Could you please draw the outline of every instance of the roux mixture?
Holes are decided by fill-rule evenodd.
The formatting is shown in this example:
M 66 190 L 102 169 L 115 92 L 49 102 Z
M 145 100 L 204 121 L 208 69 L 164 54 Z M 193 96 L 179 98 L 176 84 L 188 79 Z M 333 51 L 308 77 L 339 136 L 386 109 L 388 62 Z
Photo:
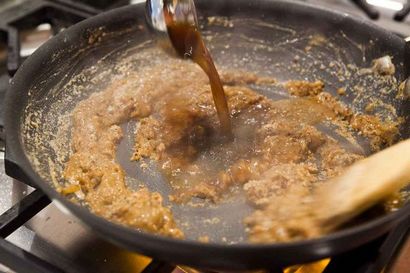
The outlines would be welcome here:
M 302 233 L 281 235 L 274 231 L 275 210 L 271 208 L 281 200 L 286 204 L 286 195 L 305 196 L 317 185 L 338 174 L 355 161 L 366 156 L 357 143 L 350 141 L 348 145 L 343 145 L 321 127 L 337 127 L 345 139 L 354 140 L 353 135 L 358 133 L 368 138 L 374 151 L 392 144 L 398 132 L 398 123 L 382 120 L 378 117 L 355 113 L 328 92 L 322 82 L 291 81 L 286 83 L 276 83 L 274 79 L 245 72 L 221 72 L 232 120 L 233 140 L 227 139 L 220 135 L 219 124 L 207 78 L 201 70 L 191 63 L 178 60 L 168 60 L 146 68 L 144 73 L 129 79 L 119 79 L 100 92 L 92 95 L 77 106 L 73 113 L 72 145 L 74 152 L 67 163 L 64 174 L 67 184 L 62 193 L 68 194 L 78 191 L 83 193 L 85 202 L 93 212 L 115 222 L 147 231 L 173 237 L 184 237 L 183 233 L 177 226 L 170 209 L 163 204 L 163 197 L 173 202 L 185 204 L 194 198 L 217 204 L 235 195 L 244 193 L 247 199 L 257 210 L 245 220 L 249 233 L 249 239 L 256 242 L 283 241 L 304 237 Z M 132 159 L 142 162 L 152 160 L 157 162 L 173 189 L 172 196 L 162 196 L 145 188 L 134 191 L 126 186 L 124 171 L 116 161 L 116 147 L 123 135 L 120 125 L 130 120 L 136 120 L 135 143 Z M 256 85 L 274 85 L 289 92 L 289 97 L 274 101 L 256 92 L 251 88 Z M 127 81 L 138 79 L 138 90 L 131 88 Z M 305 237 L 316 236 L 316 232 L 309 232 Z

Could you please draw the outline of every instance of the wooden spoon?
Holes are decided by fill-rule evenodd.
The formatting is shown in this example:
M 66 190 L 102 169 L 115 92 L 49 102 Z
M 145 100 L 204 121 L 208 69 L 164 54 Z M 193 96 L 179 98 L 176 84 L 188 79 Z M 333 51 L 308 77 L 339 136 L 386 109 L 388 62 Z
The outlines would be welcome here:
M 410 139 L 408 139 L 357 162 L 347 169 L 341 176 L 337 177 L 316 191 L 314 196 L 318 219 L 323 224 L 322 229 L 332 229 L 346 222 L 377 203 L 387 198 L 407 185 L 410 181 Z
M 315 237 L 325 234 L 350 220 L 375 204 L 382 201 L 406 186 L 410 181 L 410 139 L 397 144 L 357 162 L 351 166 L 341 175 L 332 179 L 318 188 L 312 195 L 300 194 L 305 189 L 297 188 L 288 194 L 276 200 L 263 210 L 257 211 L 250 217 L 244 220 L 250 229 L 250 240 L 256 242 L 281 241 Z

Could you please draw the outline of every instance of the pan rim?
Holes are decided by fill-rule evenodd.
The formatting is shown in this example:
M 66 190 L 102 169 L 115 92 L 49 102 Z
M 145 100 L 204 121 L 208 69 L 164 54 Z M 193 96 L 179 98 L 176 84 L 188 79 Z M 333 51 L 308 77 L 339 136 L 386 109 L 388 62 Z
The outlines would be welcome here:
M 303 248 L 315 245 L 319 246 L 331 241 L 337 241 L 354 234 L 364 234 L 370 229 L 387 223 L 400 221 L 410 216 L 410 203 L 406 205 L 397 211 L 359 225 L 334 232 L 318 238 L 284 243 L 254 244 L 250 243 L 230 245 L 212 242 L 206 244 L 193 240 L 183 240 L 170 238 L 133 229 L 114 223 L 94 214 L 87 209 L 71 202 L 56 191 L 44 179 L 39 176 L 32 166 L 25 152 L 20 133 L 21 121 L 16 122 L 14 116 L 18 114 L 20 110 L 13 105 L 20 100 L 21 94 L 27 93 L 28 89 L 21 87 L 21 82 L 25 80 L 31 66 L 40 62 L 53 49 L 61 48 L 60 40 L 68 33 L 81 33 L 84 28 L 89 28 L 93 22 L 97 24 L 98 19 L 107 16 L 114 17 L 123 13 L 128 7 L 123 7 L 103 13 L 83 21 L 69 28 L 48 41 L 23 63 L 12 80 L 10 87 L 6 94 L 5 107 L 6 151 L 15 161 L 25 176 L 42 190 L 54 201 L 61 203 L 74 215 L 91 227 L 98 227 L 97 231 L 106 234 L 115 234 L 125 240 L 132 238 L 142 242 L 146 240 L 175 248 L 200 248 L 210 253 L 214 250 L 226 252 L 237 255 L 245 255 L 250 252 L 262 252 L 267 251 L 271 252 L 280 251 L 286 248 Z M 386 33 L 386 37 L 399 41 L 399 37 L 382 29 L 363 19 L 357 19 L 345 13 L 340 13 L 324 8 L 318 8 L 306 3 L 280 0 L 275 2 L 280 4 L 293 5 L 305 8 L 320 10 L 329 16 L 334 16 L 340 19 L 351 20 L 357 24 L 363 24 L 368 28 Z M 253 2 L 263 2 L 272 3 L 273 1 L 262 0 Z M 327 253 L 323 253 L 324 258 Z M 112 238 L 104 238 L 109 240 Z

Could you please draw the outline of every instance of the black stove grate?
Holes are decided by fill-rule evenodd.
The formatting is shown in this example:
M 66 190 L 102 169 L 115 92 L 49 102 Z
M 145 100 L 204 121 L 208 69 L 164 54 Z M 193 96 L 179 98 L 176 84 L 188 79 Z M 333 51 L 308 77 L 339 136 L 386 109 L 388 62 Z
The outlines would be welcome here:
M 394 19 L 398 21 L 402 21 L 409 15 L 410 11 L 410 0 L 407 0 L 407 1 L 402 10 L 399 11 L 395 14 Z
M 20 54 L 20 32 L 43 23 L 50 23 L 53 33 L 57 33 L 68 26 L 106 10 L 130 3 L 123 0 L 116 1 L 110 0 L 95 1 L 91 0 L 33 0 L 24 2 L 24 7 L 16 6 L 0 15 L 0 49 L 4 47 L 8 48 L 6 62 L 0 62 L 0 103 L 2 103 L 8 85 L 9 77 L 13 75 L 24 59 Z M 51 202 L 46 195 L 39 190 L 35 190 L 0 216 L 0 263 L 17 272 L 31 272 L 35 273 L 64 272 L 55 265 L 51 264 L 7 241 L 6 237 L 23 225 Z M 374 273 L 389 269 L 409 234 L 410 218 L 408 218 L 389 233 L 368 244 L 333 258 L 324 273 Z M 154 260 L 144 269 L 143 273 L 169 273 L 175 270 L 175 266 L 165 262 Z M 351 0 L 368 14 L 369 18 L 378 18 L 378 12 L 370 7 L 365 1 L 357 0 Z M 403 20 L 410 11 L 410 0 L 403 10 L 396 14 L 397 20 Z M 0 133 L 3 124 L 2 115 L 0 106 Z M 283 272 L 279 269 L 271 272 Z
M 0 263 L 8 267 L 16 272 L 50 273 L 55 272 L 63 272 L 55 266 L 14 245 L 6 240 L 5 238 L 19 228 L 50 203 L 50 201 L 47 196 L 39 190 L 35 190 L 0 216 Z
M 380 15 L 379 11 L 372 6 L 367 3 L 366 0 L 349 0 L 355 4 L 362 10 L 366 13 L 368 17 L 374 20 L 378 19 Z
M 372 5 L 368 4 L 366 0 L 349 0 L 352 2 L 364 12 L 370 19 L 377 20 L 380 16 L 380 12 L 375 8 Z M 410 12 L 410 0 L 407 0 L 406 4 L 404 5 L 402 9 L 396 12 L 394 16 L 394 20 L 398 21 L 402 21 L 407 17 Z

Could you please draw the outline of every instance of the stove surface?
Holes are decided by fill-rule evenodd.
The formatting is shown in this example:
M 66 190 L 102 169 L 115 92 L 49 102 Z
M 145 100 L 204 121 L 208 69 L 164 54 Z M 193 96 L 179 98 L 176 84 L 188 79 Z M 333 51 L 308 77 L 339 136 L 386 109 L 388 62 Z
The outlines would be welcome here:
M 101 238 L 92 230 L 82 224 L 79 220 L 59 209 L 53 202 L 35 216 L 23 226 L 7 237 L 8 241 L 53 264 L 57 265 L 66 272 L 98 272 L 102 273 L 109 272 L 141 272 L 149 264 L 150 259 L 117 247 Z M 4 154 L 0 151 L 0 215 L 33 190 L 32 188 L 7 176 L 4 171 Z M 397 22 L 393 20 L 396 5 L 403 5 L 406 0 L 386 0 L 378 2 L 387 5 L 387 8 L 380 8 L 380 18 L 375 23 L 404 37 L 410 37 L 410 16 L 403 22 Z M 368 17 L 350 1 L 346 0 L 299 0 L 301 1 L 325 7 L 365 18 Z M 403 250 L 394 272 L 400 273 L 409 272 L 410 268 L 410 242 Z M 27 0 L 9 0 L 0 2 L 0 13 L 11 8 L 15 8 Z M 1 89 L 9 78 L 2 73 L 5 61 L 0 44 L 0 101 L 2 97 Z M 113 1 L 99 1 L 99 9 L 105 9 Z M 8 272 L 12 271 L 0 265 L 0 271 Z M 131 3 L 144 2 L 144 0 L 135 0 Z M 98 2 L 82 0 L 77 2 Z M 378 1 L 367 0 L 374 3 Z M 0 15 L 0 25 L 2 19 Z

